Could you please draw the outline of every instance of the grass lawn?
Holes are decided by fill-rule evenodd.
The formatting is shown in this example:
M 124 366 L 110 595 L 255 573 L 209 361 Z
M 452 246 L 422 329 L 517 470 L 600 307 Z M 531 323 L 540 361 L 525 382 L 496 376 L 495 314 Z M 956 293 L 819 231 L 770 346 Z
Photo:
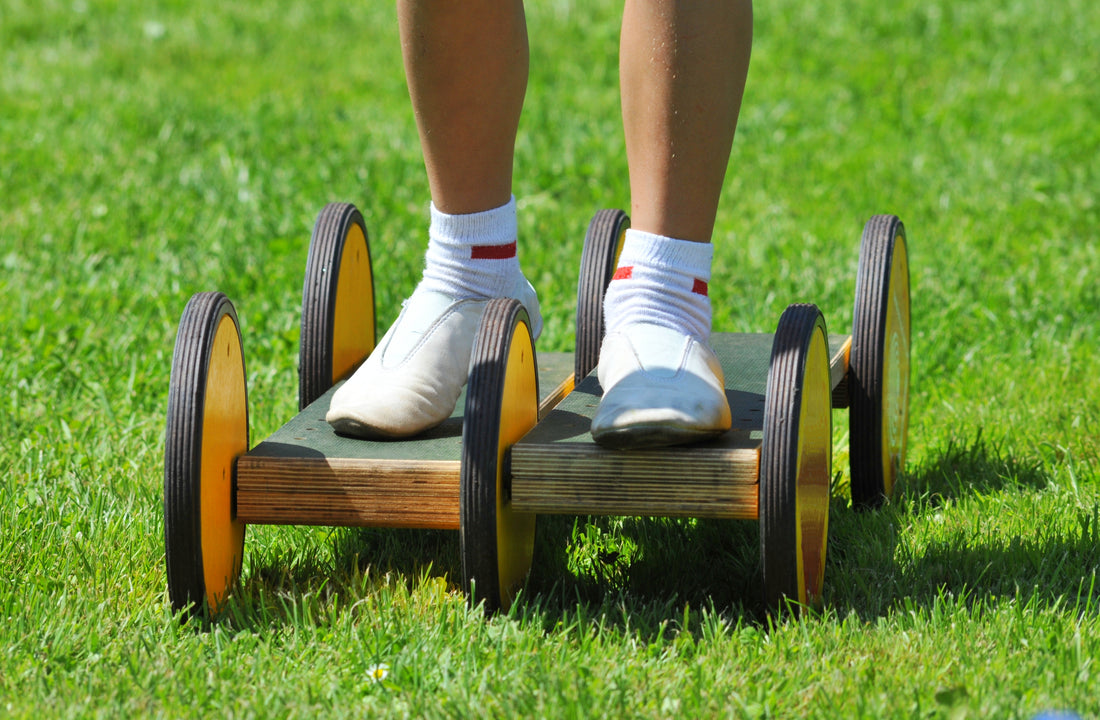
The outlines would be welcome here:
M 168 604 L 163 553 L 163 438 L 171 354 L 180 313 L 192 292 L 219 289 L 231 296 L 242 322 L 254 443 L 295 414 L 301 286 L 310 229 L 319 208 L 332 199 L 357 203 L 370 229 L 381 329 L 417 281 L 425 240 L 428 194 L 401 65 L 393 3 L 59 1 L 6 0 L 0 8 L 0 565 L 0 714 L 15 717 L 618 716 L 1031 718 L 1049 708 L 1100 717 L 1100 208 L 1100 4 L 1091 1 L 758 3 L 749 83 L 715 233 L 714 327 L 723 331 L 771 331 L 788 302 L 816 301 L 834 333 L 850 328 L 859 232 L 872 213 L 895 213 L 905 222 L 910 240 L 914 329 L 909 465 L 894 501 L 873 514 L 852 511 L 848 496 L 846 415 L 835 416 L 833 489 L 824 606 L 802 620 L 771 620 L 758 608 L 758 531 L 755 523 L 556 517 L 541 522 L 529 586 L 510 614 L 487 621 L 459 594 L 457 533 L 250 526 L 242 585 L 218 623 L 181 623 Z M 577 269 L 585 226 L 597 208 L 630 206 L 617 89 L 618 3 L 552 0 L 529 4 L 532 74 L 516 157 L 522 264 L 540 292 L 546 324 L 540 351 L 571 350 Z

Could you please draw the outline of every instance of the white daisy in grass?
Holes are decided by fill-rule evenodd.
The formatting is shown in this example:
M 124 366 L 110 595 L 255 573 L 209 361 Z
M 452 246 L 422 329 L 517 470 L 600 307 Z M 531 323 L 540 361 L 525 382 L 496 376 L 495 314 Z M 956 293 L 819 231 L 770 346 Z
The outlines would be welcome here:
M 379 663 L 370 666 L 367 671 L 367 675 L 370 680 L 375 683 L 381 682 L 388 676 L 390 668 L 386 663 Z

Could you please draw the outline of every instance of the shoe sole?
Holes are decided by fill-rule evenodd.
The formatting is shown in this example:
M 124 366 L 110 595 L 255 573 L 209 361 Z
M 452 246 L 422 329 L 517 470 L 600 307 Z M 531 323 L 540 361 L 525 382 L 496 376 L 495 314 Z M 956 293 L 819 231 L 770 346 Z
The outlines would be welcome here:
M 370 440 L 395 440 L 413 437 L 431 428 L 423 428 L 410 433 L 397 433 L 384 431 L 376 427 L 357 420 L 344 418 L 328 421 L 338 435 Z
M 696 443 L 715 438 L 723 434 L 726 430 L 700 429 L 670 427 L 666 425 L 654 424 L 611 429 L 592 434 L 593 438 L 601 447 L 617 450 L 630 450 L 659 447 L 664 447 Z

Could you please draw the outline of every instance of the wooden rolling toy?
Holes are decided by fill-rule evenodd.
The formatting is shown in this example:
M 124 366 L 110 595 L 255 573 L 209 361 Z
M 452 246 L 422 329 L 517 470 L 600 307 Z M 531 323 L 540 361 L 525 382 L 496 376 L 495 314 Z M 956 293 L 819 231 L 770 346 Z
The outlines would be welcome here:
M 337 436 L 323 419 L 333 390 L 374 348 L 374 298 L 368 238 L 361 214 L 350 204 L 330 204 L 320 213 L 311 241 L 303 293 L 298 414 L 272 436 L 249 450 L 244 357 L 234 306 L 220 293 L 195 294 L 183 312 L 173 358 L 165 449 L 165 542 L 169 596 L 176 610 L 217 611 L 240 576 L 246 525 L 264 523 L 457 529 L 460 535 L 463 589 L 490 612 L 509 605 L 531 568 L 536 515 L 556 513 L 759 519 L 765 600 L 772 608 L 785 599 L 814 604 L 821 596 L 826 545 L 831 467 L 831 407 L 850 406 L 853 503 L 864 508 L 889 497 L 904 462 L 908 414 L 909 320 L 908 270 L 904 230 L 897 217 L 876 215 L 864 229 L 857 282 L 854 330 L 852 336 L 828 336 L 822 314 L 812 305 L 790 305 L 773 335 L 714 334 L 713 342 L 726 374 L 734 428 L 716 441 L 691 446 L 630 452 L 607 451 L 593 444 L 587 428 L 601 392 L 593 371 L 603 333 L 601 302 L 630 220 L 620 210 L 601 210 L 589 225 L 578 293 L 576 353 L 535 354 L 525 309 L 515 300 L 490 301 L 476 338 L 467 387 L 451 419 L 409 441 L 367 441 Z

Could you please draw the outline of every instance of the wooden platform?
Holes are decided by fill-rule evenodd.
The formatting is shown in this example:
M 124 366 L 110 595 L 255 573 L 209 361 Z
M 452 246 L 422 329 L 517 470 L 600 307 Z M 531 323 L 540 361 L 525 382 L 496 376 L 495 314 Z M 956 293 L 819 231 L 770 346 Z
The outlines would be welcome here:
M 624 452 L 607 451 L 596 446 L 587 430 L 601 391 L 593 373 L 573 391 L 573 355 L 564 353 L 539 354 L 540 425 L 510 451 L 511 501 L 515 509 L 541 513 L 694 516 L 698 517 L 753 518 L 757 517 L 757 482 L 764 393 L 773 336 L 769 334 L 717 334 L 711 339 L 723 364 L 735 427 L 713 442 L 682 448 Z M 459 525 L 459 486 L 463 397 L 449 420 L 411 441 L 368 441 L 337 436 L 324 419 L 335 387 L 236 462 L 236 516 L 246 523 L 458 529 Z M 850 336 L 830 337 L 832 386 L 837 387 L 846 378 Z
M 755 519 L 758 515 L 758 482 L 765 392 L 773 338 L 771 334 L 715 334 L 711 341 L 722 363 L 732 415 L 732 429 L 714 441 L 679 447 L 615 452 L 598 447 L 588 431 L 602 391 L 594 374 L 588 377 L 534 429 L 510 451 L 511 503 L 516 510 L 546 514 L 598 514 Z M 851 340 L 849 336 L 830 337 L 830 384 L 835 390 L 846 377 Z
M 459 525 L 459 480 L 464 392 L 452 416 L 441 425 L 411 441 L 369 441 L 338 436 L 324 419 L 335 387 L 236 462 L 236 512 L 238 519 L 251 524 L 285 524 L 458 529 Z M 539 354 L 540 417 L 573 388 L 573 355 L 566 353 Z

